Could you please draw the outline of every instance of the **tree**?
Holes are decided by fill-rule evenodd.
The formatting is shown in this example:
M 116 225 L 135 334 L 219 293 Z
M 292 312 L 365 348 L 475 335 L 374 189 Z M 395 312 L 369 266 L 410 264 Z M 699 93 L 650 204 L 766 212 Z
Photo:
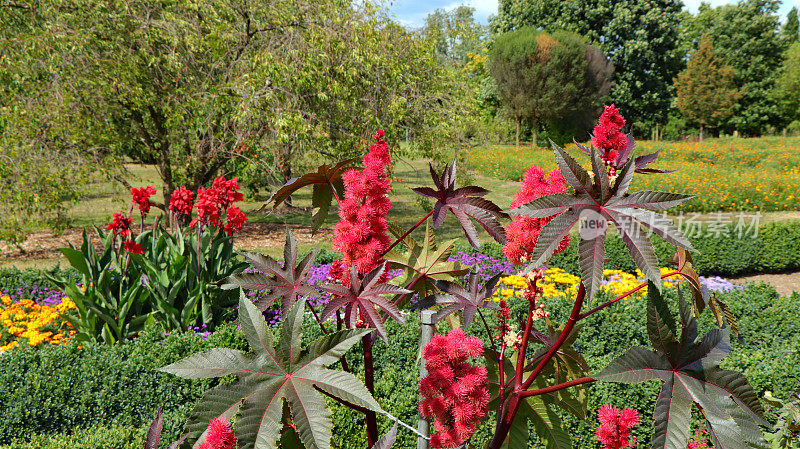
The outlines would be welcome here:
M 800 42 L 795 42 L 786 53 L 786 57 L 780 69 L 778 78 L 776 84 L 776 100 L 780 105 L 787 120 L 796 123 L 793 127 L 800 125 Z
M 437 9 L 426 16 L 423 32 L 429 39 L 433 40 L 436 53 L 448 61 L 455 62 L 462 66 L 467 62 L 469 54 L 476 54 L 481 50 L 485 32 L 485 27 L 475 21 L 474 16 L 475 9 L 464 5 L 461 5 L 451 10 Z
M 697 15 L 691 28 L 694 33 L 687 33 L 687 38 L 697 42 L 701 34 L 708 34 L 714 44 L 714 52 L 723 58 L 728 65 L 734 70 L 736 87 L 741 93 L 733 115 L 721 126 L 729 131 L 736 130 L 747 135 L 758 135 L 764 132 L 767 126 L 781 126 L 784 122 L 779 106 L 773 99 L 772 94 L 780 65 L 786 48 L 784 40 L 780 38 L 779 18 L 777 12 L 780 2 L 773 0 L 743 0 L 736 4 L 725 5 L 715 8 L 706 8 Z
M 588 45 L 577 35 L 561 31 L 550 34 L 528 27 L 499 36 L 496 40 L 490 55 L 490 72 L 497 84 L 499 95 L 506 113 L 516 121 L 516 142 L 519 146 L 520 128 L 523 120 L 530 121 L 533 146 L 537 145 L 537 130 L 543 123 L 558 120 L 580 111 L 596 111 L 608 91 L 608 80 L 611 70 L 604 58 L 598 58 L 596 49 Z
M 789 44 L 794 43 L 800 41 L 800 20 L 798 17 L 798 7 L 793 7 L 790 11 L 787 16 L 787 20 L 782 29 L 782 34 L 784 38 Z
M 48 126 L 64 131 L 68 142 L 81 142 L 77 149 L 100 148 L 105 154 L 130 157 L 141 163 L 155 164 L 162 179 L 165 203 L 174 188 L 184 184 L 192 189 L 205 184 L 237 159 L 245 156 L 248 164 L 258 162 L 268 181 L 283 182 L 293 176 L 293 166 L 311 158 L 338 159 L 360 151 L 362 141 L 380 127 L 386 127 L 392 143 L 410 129 L 414 143 L 425 155 L 455 146 L 457 95 L 448 73 L 433 55 L 430 43 L 419 33 L 410 32 L 391 22 L 383 11 L 366 2 L 355 7 L 347 0 L 280 0 L 256 3 L 239 0 L 148 2 L 30 0 L 14 6 L 21 20 L 42 31 L 27 35 L 28 49 L 12 52 L 11 64 L 24 69 L 30 61 L 43 60 L 48 77 L 36 89 L 15 97 L 12 102 L 23 110 L 33 97 L 51 111 Z
M 635 0 L 622 2 L 614 0 L 500 0 L 498 14 L 492 21 L 494 33 L 503 33 L 526 26 L 531 26 L 548 31 L 565 29 L 587 37 L 602 50 L 615 67 L 610 97 L 633 124 L 648 125 L 665 122 L 674 94 L 672 90 L 672 80 L 683 67 L 683 55 L 677 51 L 681 41 L 679 33 L 682 15 L 682 2 L 678 0 Z
M 700 142 L 703 138 L 703 126 L 717 126 L 733 114 L 739 93 L 735 86 L 733 70 L 720 58 L 713 53 L 713 44 L 709 36 L 705 35 L 701 39 L 698 49 L 693 53 L 685 70 L 681 72 L 675 80 L 675 85 L 677 96 L 677 106 L 683 115 L 700 125 Z

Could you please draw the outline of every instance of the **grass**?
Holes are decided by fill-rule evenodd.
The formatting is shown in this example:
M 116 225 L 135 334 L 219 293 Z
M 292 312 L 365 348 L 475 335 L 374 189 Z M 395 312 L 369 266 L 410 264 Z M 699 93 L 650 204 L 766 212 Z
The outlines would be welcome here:
M 698 196 L 676 209 L 686 212 L 745 211 L 795 211 L 800 209 L 800 137 L 763 137 L 747 139 L 735 138 L 707 139 L 703 142 L 665 142 L 641 141 L 637 143 L 637 155 L 660 151 L 659 160 L 651 167 L 665 169 L 678 169 L 676 173 L 653 175 L 638 175 L 633 182 L 632 190 L 661 190 L 692 194 Z M 557 168 L 550 148 L 493 146 L 476 149 L 468 153 L 468 162 L 471 169 L 500 180 L 519 181 L 530 165 L 538 165 L 548 171 Z M 588 168 L 588 159 L 574 144 L 566 145 L 566 150 Z

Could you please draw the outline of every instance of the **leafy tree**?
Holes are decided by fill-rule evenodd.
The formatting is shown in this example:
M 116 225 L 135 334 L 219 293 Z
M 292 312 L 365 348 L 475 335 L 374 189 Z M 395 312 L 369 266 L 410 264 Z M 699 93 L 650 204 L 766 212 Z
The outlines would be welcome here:
M 672 90 L 672 80 L 683 67 L 683 57 L 677 50 L 681 42 L 679 32 L 682 15 L 682 2 L 675 0 L 635 0 L 623 2 L 611 0 L 568 1 L 552 0 L 500 0 L 498 14 L 491 23 L 495 33 L 502 33 L 528 26 L 550 31 L 565 29 L 587 37 L 603 51 L 615 68 L 610 96 L 632 123 L 652 124 L 665 122 L 674 94 Z
M 506 113 L 516 121 L 516 142 L 519 146 L 520 126 L 524 120 L 530 121 L 533 145 L 537 145 L 537 130 L 543 123 L 562 119 L 571 114 L 594 113 L 608 91 L 608 80 L 611 70 L 604 58 L 598 57 L 596 49 L 586 44 L 583 39 L 572 33 L 560 31 L 550 34 L 528 27 L 499 36 L 496 40 L 490 56 L 490 72 L 498 86 L 498 92 Z
M 701 38 L 698 50 L 694 52 L 685 70 L 679 73 L 675 81 L 675 85 L 677 96 L 677 106 L 683 115 L 700 125 L 700 140 L 703 140 L 703 126 L 717 126 L 733 114 L 735 105 L 739 95 L 734 82 L 734 72 L 722 59 L 713 53 L 713 44 L 709 36 L 705 35 Z
M 788 14 L 786 23 L 783 25 L 782 32 L 783 37 L 787 40 L 788 43 L 794 43 L 800 41 L 800 19 L 798 19 L 798 7 L 793 7 Z
M 779 126 L 784 122 L 780 108 L 771 96 L 785 49 L 785 43 L 780 37 L 779 19 L 777 12 L 780 2 L 773 0 L 743 0 L 738 3 L 703 9 L 694 20 L 687 38 L 695 40 L 702 34 L 708 34 L 714 44 L 714 52 L 723 58 L 735 73 L 735 83 L 741 94 L 733 115 L 722 126 L 729 130 L 735 129 L 744 134 L 753 135 L 761 134 L 767 126 Z
M 791 121 L 800 121 L 800 42 L 795 42 L 789 49 L 786 54 L 786 58 L 782 64 L 776 86 L 776 99 L 782 107 L 785 117 Z
M 426 16 L 425 21 L 424 33 L 428 38 L 433 40 L 436 53 L 449 61 L 453 61 L 462 64 L 467 63 L 469 53 L 476 54 L 481 50 L 485 32 L 484 26 L 476 22 L 474 18 L 474 8 L 462 5 L 450 10 L 438 9 Z
M 26 70 L 31 61 L 42 60 L 47 75 L 38 87 L 14 98 L 12 103 L 30 114 L 31 98 L 51 113 L 45 126 L 58 130 L 85 155 L 90 149 L 158 166 L 166 202 L 173 189 L 181 184 L 193 188 L 205 184 L 240 155 L 259 165 L 267 180 L 286 180 L 292 177 L 292 167 L 305 161 L 313 151 L 316 157 L 337 158 L 357 151 L 358 143 L 380 125 L 398 133 L 410 130 L 414 144 L 428 154 L 459 141 L 450 132 L 456 130 L 451 112 L 456 96 L 449 76 L 432 54 L 430 43 L 419 33 L 410 32 L 388 20 L 384 12 L 367 3 L 355 7 L 347 0 L 283 0 L 255 5 L 242 0 L 197 2 L 186 0 L 165 3 L 71 0 L 67 3 L 51 0 L 41 2 L 25 1 L 13 8 L 19 21 L 29 28 L 23 48 L 10 52 L 10 63 L 26 78 L 36 75 Z

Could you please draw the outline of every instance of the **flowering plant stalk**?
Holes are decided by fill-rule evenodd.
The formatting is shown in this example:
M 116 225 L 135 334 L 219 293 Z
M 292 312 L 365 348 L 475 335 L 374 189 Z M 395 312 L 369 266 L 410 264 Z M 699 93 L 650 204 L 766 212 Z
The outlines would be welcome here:
M 270 303 L 280 297 L 285 321 L 276 342 L 251 302 L 241 299 L 242 326 L 257 354 L 201 353 L 164 369 L 189 378 L 236 374 L 244 388 L 213 392 L 200 402 L 187 429 L 201 429 L 213 418 L 241 413 L 235 432 L 241 443 L 272 447 L 285 424 L 277 404 L 287 403 L 293 428 L 306 448 L 330 448 L 330 416 L 319 395 L 324 395 L 365 414 L 369 446 L 378 443 L 377 415 L 396 419 L 374 401 L 373 343 L 377 337 L 389 340 L 384 324 L 388 318 L 404 323 L 403 308 L 435 308 L 434 321 L 447 320 L 455 328 L 446 336 L 437 336 L 422 349 L 429 375 L 420 381 L 420 414 L 434 419 L 435 435 L 419 437 L 432 447 L 456 447 L 470 441 L 489 410 L 495 411 L 494 430 L 486 448 L 525 447 L 530 439 L 529 424 L 547 449 L 572 448 L 571 440 L 555 409 L 586 419 L 587 397 L 585 385 L 597 381 L 634 383 L 656 378 L 664 383 L 654 411 L 653 448 L 685 449 L 689 441 L 691 410 L 695 404 L 704 416 L 713 447 L 741 449 L 763 445 L 761 404 L 742 374 L 719 368 L 719 362 L 729 351 L 729 309 L 705 290 L 692 266 L 691 245 L 672 223 L 653 214 L 655 210 L 670 208 L 691 197 L 673 192 L 629 191 L 634 173 L 661 173 L 645 166 L 655 161 L 655 155 L 634 156 L 634 139 L 621 133 L 625 120 L 614 107 L 606 107 L 593 140 L 600 148 L 586 147 L 592 168 L 591 174 L 561 148 L 553 146 L 559 170 L 547 176 L 538 168 L 530 169 L 508 213 L 484 197 L 489 191 L 477 186 L 456 187 L 456 161 L 448 165 L 441 174 L 431 169 L 433 187 L 419 187 L 414 192 L 435 200 L 434 208 L 407 231 L 390 226 L 386 218 L 391 205 L 386 167 L 392 162 L 383 131 L 379 131 L 363 160 L 364 170 L 348 169 L 352 161 L 324 167 L 282 186 L 270 201 L 275 206 L 298 189 L 312 185 L 317 227 L 335 198 L 340 210 L 333 243 L 344 255 L 331 271 L 329 283 L 316 288 L 307 282 L 307 259 L 297 263 L 297 244 L 288 232 L 283 266 L 269 258 L 247 257 L 264 272 L 231 277 L 225 287 L 269 290 Z M 477 222 L 504 248 L 511 261 L 524 266 L 527 312 L 516 329 L 505 300 L 496 305 L 491 299 L 497 284 L 496 278 L 483 285 L 474 271 L 461 283 L 469 268 L 447 262 L 453 242 L 437 244 L 433 230 L 441 226 L 451 213 L 471 244 L 478 248 Z M 593 374 L 574 346 L 586 319 L 646 288 L 648 296 L 647 328 L 652 348 L 634 347 Z M 582 275 L 569 317 L 558 326 L 551 321 L 540 284 L 549 257 L 566 247 L 572 228 L 579 226 L 578 260 Z M 611 300 L 595 305 L 605 262 L 605 241 L 609 223 L 614 225 L 647 280 Z M 639 412 L 607 408 L 601 414 L 603 427 L 597 434 L 606 447 L 624 447 Z M 692 294 L 691 303 L 679 298 L 679 326 L 661 292 L 663 278 L 681 277 Z M 676 246 L 675 270 L 661 273 L 646 229 Z M 299 344 L 303 309 L 308 309 L 325 335 L 304 353 Z M 364 384 L 356 382 L 342 357 L 358 338 L 362 341 Z M 707 309 L 716 315 L 718 326 L 700 338 L 695 317 Z M 307 298 L 320 288 L 332 297 L 321 312 Z M 482 327 L 491 338 L 486 343 L 468 335 L 470 322 Z M 296 371 L 312 361 L 323 363 L 311 374 L 299 382 Z M 295 394 L 270 387 L 275 379 L 293 383 Z M 268 376 L 262 387 L 249 381 L 254 371 Z M 425 238 L 421 244 L 411 235 L 424 224 Z M 405 274 L 389 281 L 387 269 L 402 269 Z M 497 309 L 494 329 L 490 324 L 486 309 Z M 505 228 L 501 222 L 511 214 L 513 222 Z M 342 370 L 322 368 L 338 362 Z M 483 355 L 485 365 L 471 363 Z

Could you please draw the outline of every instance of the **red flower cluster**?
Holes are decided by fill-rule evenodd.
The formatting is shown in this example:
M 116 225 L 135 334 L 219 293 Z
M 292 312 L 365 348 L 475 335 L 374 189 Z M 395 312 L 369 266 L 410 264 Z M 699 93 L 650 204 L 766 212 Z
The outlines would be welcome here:
M 156 193 L 156 189 L 151 185 L 138 189 L 134 188 L 131 190 L 132 202 L 138 204 L 139 209 L 143 217 L 149 212 L 151 205 L 149 198 Z
M 130 227 L 133 223 L 133 219 L 128 217 L 123 216 L 121 213 L 114 213 L 112 221 L 107 225 L 107 230 L 111 230 L 114 236 L 120 235 L 124 238 L 130 235 L 131 231 Z
M 600 423 L 595 432 L 597 438 L 602 444 L 602 449 L 618 449 L 630 446 L 630 429 L 638 425 L 639 421 L 638 411 L 630 408 L 625 408 L 621 411 L 612 405 L 605 405 L 598 410 L 598 419 Z
M 144 254 L 143 248 L 137 243 L 133 239 L 128 240 L 123 240 L 123 247 L 126 252 L 138 254 Z
M 619 151 L 622 151 L 627 145 L 627 136 L 620 130 L 626 123 L 624 118 L 614 104 L 606 106 L 599 120 L 599 124 L 594 128 L 592 140 L 595 147 L 599 149 L 604 150 L 603 153 L 608 160 L 616 160 L 619 156 Z
M 391 185 L 384 168 L 391 163 L 388 145 L 383 139 L 384 131 L 379 129 L 374 136 L 375 143 L 370 146 L 368 152 L 363 159 L 364 168 L 362 171 L 350 170 L 343 175 L 345 189 L 344 198 L 340 205 L 339 211 L 340 221 L 336 224 L 333 246 L 343 254 L 343 263 L 349 267 L 355 265 L 359 272 L 366 273 L 377 267 L 382 261 L 381 254 L 390 244 L 387 216 L 392 204 L 388 196 Z
M 221 419 L 214 419 L 209 422 L 207 429 L 206 438 L 198 447 L 198 449 L 236 449 L 237 440 L 228 422 Z
M 517 265 L 525 262 L 532 254 L 542 228 L 553 219 L 556 215 L 541 219 L 518 216 L 514 216 L 514 220 L 507 226 L 506 231 L 507 242 L 503 249 L 508 260 L 513 264 Z M 519 191 L 511 205 L 512 209 L 545 195 L 566 192 L 566 186 L 564 178 L 558 169 L 553 170 L 549 175 L 549 180 L 541 168 L 537 166 L 531 166 L 525 174 Z M 556 252 L 561 252 L 569 246 L 570 239 L 567 235 L 561 242 Z
M 694 436 L 687 446 L 687 449 L 709 449 L 710 447 L 706 439 L 707 429 L 695 429 Z
M 460 445 L 474 434 L 477 424 L 486 416 L 489 397 L 487 386 L 488 381 L 486 367 L 468 364 L 468 359 L 481 356 L 483 352 L 483 341 L 476 337 L 466 336 L 462 329 L 453 329 L 447 336 L 437 335 L 422 348 L 429 375 L 420 381 L 419 391 L 423 398 L 419 405 L 420 414 L 427 419 L 435 419 L 434 426 L 439 433 L 432 435 L 429 445 L 434 448 L 454 448 Z
M 241 188 L 238 184 L 238 177 L 228 180 L 223 177 L 218 177 L 213 182 L 213 189 L 217 191 L 219 205 L 222 209 L 226 209 L 235 202 L 243 200 L 243 194 L 237 191 Z
M 193 226 L 199 222 L 204 225 L 217 224 L 220 214 L 220 196 L 218 191 L 214 188 L 208 189 L 203 189 L 202 187 L 198 189 L 197 198 L 195 205 L 198 213 L 198 218 L 194 219 L 189 226 Z
M 170 199 L 169 209 L 183 217 L 189 217 L 193 208 L 193 200 L 194 192 L 182 186 L 172 192 Z
M 239 207 L 232 206 L 227 210 L 226 217 L 226 222 L 224 226 L 224 230 L 228 233 L 229 236 L 232 236 L 236 230 L 240 230 L 248 219 L 241 211 Z

